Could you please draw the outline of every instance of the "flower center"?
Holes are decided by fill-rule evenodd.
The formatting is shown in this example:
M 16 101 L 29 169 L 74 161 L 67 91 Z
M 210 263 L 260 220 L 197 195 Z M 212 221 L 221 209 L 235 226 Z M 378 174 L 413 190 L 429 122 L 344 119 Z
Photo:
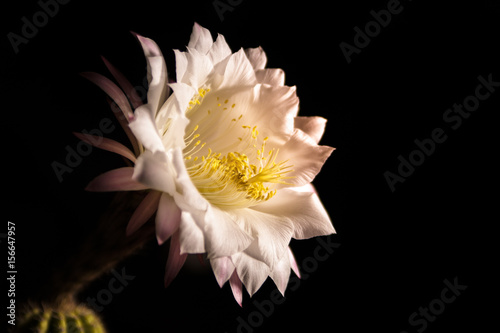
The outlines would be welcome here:
M 257 126 L 241 125 L 244 118 L 242 114 L 236 117 L 238 106 L 227 99 L 215 97 L 205 103 L 202 102 L 210 90 L 201 88 L 197 95 L 193 97 L 186 112 L 191 121 L 197 120 L 197 125 L 185 137 L 186 146 L 184 150 L 184 156 L 187 169 L 191 179 L 201 194 L 211 203 L 222 209 L 229 209 L 249 207 L 270 199 L 277 193 L 272 184 L 289 184 L 284 181 L 290 178 L 283 175 L 292 171 L 288 161 L 277 161 L 279 150 L 275 149 L 266 149 L 267 137 L 260 140 Z M 214 152 L 209 146 L 223 147 L 221 152 Z M 209 140 L 202 143 L 205 138 Z M 202 104 L 208 104 L 210 108 Z

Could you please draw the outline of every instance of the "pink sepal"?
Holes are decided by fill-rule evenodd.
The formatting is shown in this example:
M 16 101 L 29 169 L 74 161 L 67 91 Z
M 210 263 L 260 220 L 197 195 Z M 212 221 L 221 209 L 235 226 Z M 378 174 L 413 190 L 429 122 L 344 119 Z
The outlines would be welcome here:
M 88 191 L 99 192 L 118 191 L 122 191 L 143 190 L 148 188 L 146 186 L 132 179 L 134 168 L 132 167 L 124 167 L 112 170 L 111 170 L 100 175 L 95 178 L 89 183 L 85 189 Z
M 138 206 L 134 212 L 128 224 L 126 231 L 127 237 L 133 233 L 140 228 L 143 224 L 147 222 L 156 211 L 158 209 L 158 205 L 161 194 L 161 192 L 153 190 L 147 194 Z

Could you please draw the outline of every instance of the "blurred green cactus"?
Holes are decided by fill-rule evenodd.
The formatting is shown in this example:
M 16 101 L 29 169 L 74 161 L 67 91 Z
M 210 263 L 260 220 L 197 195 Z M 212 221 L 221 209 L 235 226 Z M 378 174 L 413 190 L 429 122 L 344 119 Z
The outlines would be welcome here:
M 105 333 L 106 331 L 99 317 L 90 309 L 82 305 L 75 305 L 68 304 L 57 309 L 53 309 L 46 307 L 38 307 L 30 306 L 21 318 L 13 333 Z

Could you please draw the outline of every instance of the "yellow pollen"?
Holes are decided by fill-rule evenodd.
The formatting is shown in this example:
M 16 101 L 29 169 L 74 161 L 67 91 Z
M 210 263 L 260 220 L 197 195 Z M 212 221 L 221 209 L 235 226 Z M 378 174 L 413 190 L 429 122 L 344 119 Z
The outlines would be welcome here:
M 243 114 L 230 116 L 228 112 L 222 110 L 234 109 L 237 105 L 224 96 L 207 97 L 208 88 L 200 88 L 188 103 L 186 114 L 194 123 L 199 122 L 191 130 L 187 130 L 184 137 L 185 147 L 183 152 L 186 168 L 193 183 L 201 194 L 212 204 L 222 209 L 234 209 L 250 207 L 270 199 L 277 194 L 276 184 L 292 185 L 285 181 L 292 178 L 285 175 L 293 171 L 287 161 L 277 161 L 278 150 L 274 148 L 269 149 L 265 146 L 270 137 L 260 138 L 258 127 L 253 125 L 231 126 L 227 133 L 234 133 L 235 135 L 227 138 L 218 132 L 224 129 L 224 124 L 231 124 L 243 118 Z M 206 147 L 208 138 L 208 147 L 212 142 L 214 147 L 223 147 L 223 153 Z M 220 110 L 214 107 L 220 107 L 225 104 Z

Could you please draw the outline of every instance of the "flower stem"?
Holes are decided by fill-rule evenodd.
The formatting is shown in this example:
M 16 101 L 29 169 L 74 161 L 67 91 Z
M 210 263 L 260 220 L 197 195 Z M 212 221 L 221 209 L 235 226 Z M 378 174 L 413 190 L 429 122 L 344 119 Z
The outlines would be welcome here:
M 60 269 L 53 274 L 48 284 L 40 293 L 37 299 L 42 302 L 50 304 L 55 307 L 71 302 L 75 302 L 76 295 L 91 282 L 103 274 L 111 270 L 116 264 L 135 252 L 154 238 L 154 224 L 148 223 L 129 237 L 125 233 L 127 224 L 135 209 L 147 193 L 143 191 L 132 191 L 130 192 L 118 192 L 112 200 L 107 210 L 101 217 L 97 226 L 88 236 L 79 248 L 77 253 Z

